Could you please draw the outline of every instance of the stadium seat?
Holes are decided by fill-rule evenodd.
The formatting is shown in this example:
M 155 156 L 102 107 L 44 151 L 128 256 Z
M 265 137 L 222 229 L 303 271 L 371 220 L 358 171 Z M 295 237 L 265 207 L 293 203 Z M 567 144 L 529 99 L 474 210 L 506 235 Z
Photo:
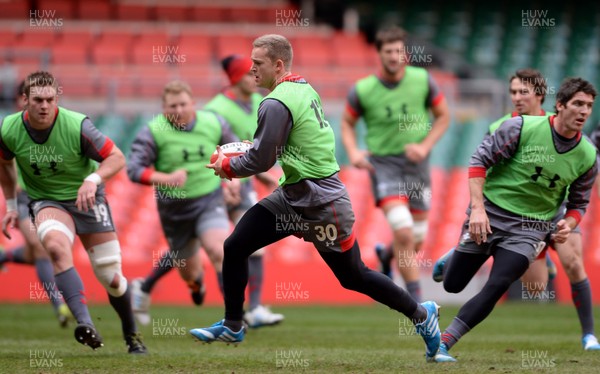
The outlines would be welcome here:
M 296 38 L 294 46 L 294 56 L 295 62 L 300 66 L 306 67 L 319 66 L 325 66 L 332 65 L 333 62 L 332 57 L 331 48 L 327 41 L 324 37 L 316 36 L 303 36 Z
M 217 51 L 216 55 L 219 60 L 229 55 L 234 54 L 244 55 L 249 58 L 252 50 L 252 45 L 253 39 L 247 37 L 243 35 L 233 35 L 219 35 L 215 37 Z
M 162 92 L 163 86 L 171 80 L 171 75 L 170 73 L 172 69 L 166 63 L 157 63 L 150 65 L 142 65 L 136 66 L 136 70 L 139 77 L 139 81 L 138 85 L 137 94 L 143 97 L 158 99 Z
M 95 66 L 86 64 L 78 64 L 56 63 L 49 68 L 57 80 L 59 85 L 59 96 L 76 97 L 94 97 L 98 92 L 99 88 L 98 73 Z
M 151 9 L 149 5 L 138 3 L 128 3 L 118 2 L 116 5 L 116 18 L 119 20 L 128 20 L 143 21 L 150 20 L 151 16 Z
M 186 61 L 186 65 L 195 65 L 205 67 L 212 63 L 213 49 L 213 38 L 203 33 L 191 33 L 187 32 L 181 34 L 179 39 L 175 41 L 175 45 L 179 46 L 178 52 L 183 56 L 185 56 Z
M 5 19 L 21 19 L 19 20 L 29 19 L 30 15 L 30 7 L 28 2 L 20 0 L 9 0 L 1 2 L 1 7 L 0 18 Z
M 74 45 L 78 46 L 83 49 L 89 49 L 89 47 L 94 40 L 95 36 L 90 30 L 84 29 L 76 29 L 66 28 L 58 35 L 57 46 L 62 44 L 67 45 Z
M 360 34 L 350 36 L 343 33 L 335 33 L 331 44 L 334 62 L 337 67 L 364 67 L 369 66 L 370 62 L 369 54 L 376 53 L 369 46 Z
M 167 21 L 176 22 L 187 21 L 189 18 L 189 8 L 185 6 L 181 5 L 166 5 L 160 4 L 155 7 L 156 20 L 161 21 Z
M 19 46 L 24 47 L 35 48 L 50 47 L 55 43 L 58 38 L 58 33 L 54 30 L 49 30 L 45 28 L 28 28 L 23 31 L 18 42 Z
M 92 56 L 94 64 L 124 64 L 129 63 L 130 59 L 131 45 L 135 39 L 134 34 L 129 30 L 116 30 L 108 32 L 108 31 L 103 32 L 97 42 L 92 45 Z
M 103 96 L 115 94 L 118 96 L 133 96 L 136 92 L 137 77 L 135 74 L 135 67 L 131 68 L 131 69 L 126 65 L 102 64 L 104 65 L 97 65 L 99 74 L 99 94 Z
M 262 23 L 267 22 L 270 10 L 272 9 L 266 9 L 258 7 L 237 6 L 235 7 L 230 7 L 226 12 L 227 22 L 243 23 Z
M 88 52 L 86 47 L 80 45 L 66 44 L 61 44 L 52 48 L 52 64 L 84 64 L 88 63 Z
M 191 10 L 191 20 L 195 22 L 215 22 L 213 23 L 225 22 L 226 18 L 226 8 L 219 6 L 204 6 L 194 5 Z
M 16 33 L 11 29 L 6 29 L 2 28 L 4 29 L 0 29 L 0 48 L 5 47 L 11 46 L 15 44 L 17 40 L 18 34 Z
M 174 42 L 170 35 L 166 34 L 166 30 L 162 32 L 142 32 L 138 40 L 133 44 L 132 51 L 132 63 L 138 65 L 175 65 L 179 63 L 186 62 L 182 55 L 181 48 L 178 44 Z
M 111 19 L 111 6 L 109 0 L 98 0 L 94 1 L 77 1 L 78 9 L 78 14 L 79 18 L 83 19 L 96 20 L 107 20 Z
M 74 1 L 70 0 L 38 0 L 37 4 L 37 8 L 41 10 L 49 10 L 55 13 L 57 18 L 71 19 L 75 18 L 75 6 Z

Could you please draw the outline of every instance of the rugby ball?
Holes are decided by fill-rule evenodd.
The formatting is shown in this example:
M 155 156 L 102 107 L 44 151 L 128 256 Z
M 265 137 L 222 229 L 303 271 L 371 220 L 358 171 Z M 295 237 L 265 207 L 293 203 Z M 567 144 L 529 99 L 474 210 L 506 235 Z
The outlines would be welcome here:
M 228 143 L 220 146 L 223 153 L 225 157 L 234 157 L 239 156 L 245 153 L 252 148 L 252 143 L 238 142 L 231 142 L 233 143 Z M 218 157 L 218 152 L 215 150 L 210 159 L 210 163 L 214 163 Z

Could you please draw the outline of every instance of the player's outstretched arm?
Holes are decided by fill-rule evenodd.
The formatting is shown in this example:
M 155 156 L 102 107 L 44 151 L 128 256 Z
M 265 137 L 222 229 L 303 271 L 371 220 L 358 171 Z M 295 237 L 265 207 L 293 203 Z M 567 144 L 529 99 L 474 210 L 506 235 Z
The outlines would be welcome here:
M 372 171 L 374 171 L 373 167 L 367 159 L 367 152 L 359 149 L 357 144 L 355 127 L 358 119 L 351 114 L 347 108 L 343 114 L 341 122 L 341 135 L 342 141 L 350 162 L 355 167 Z
M 14 163 L 14 159 L 6 160 L 0 156 L 0 181 L 4 195 L 6 199 L 6 205 L 7 211 L 2 221 L 2 227 L 3 233 L 7 238 L 11 239 L 8 229 L 9 227 L 14 228 L 18 222 L 18 218 L 16 196 L 16 180 L 17 180 L 15 164 Z
M 96 172 L 102 179 L 102 181 L 106 181 L 116 175 L 120 170 L 124 168 L 126 164 L 125 157 L 121 150 L 115 145 L 114 145 L 108 156 L 100 163 L 99 167 Z

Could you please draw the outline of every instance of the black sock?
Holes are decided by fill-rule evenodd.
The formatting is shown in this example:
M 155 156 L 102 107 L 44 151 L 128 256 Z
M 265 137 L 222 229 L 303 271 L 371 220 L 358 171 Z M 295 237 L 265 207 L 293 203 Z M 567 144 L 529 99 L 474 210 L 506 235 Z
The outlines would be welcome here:
M 420 323 L 426 320 L 428 315 L 428 311 L 422 305 L 418 304 L 417 308 L 413 314 L 409 317 L 415 324 Z
M 158 262 L 158 266 L 153 268 L 152 272 L 145 278 L 141 285 L 141 290 L 146 293 L 150 294 L 156 282 L 170 271 L 173 267 L 172 268 L 173 263 L 170 255 L 168 254 L 171 252 L 166 252 L 161 258 Z
M 242 328 L 243 325 L 241 320 L 231 320 L 225 319 L 224 324 L 224 325 L 234 332 L 239 332 Z
M 122 296 L 116 297 L 108 294 L 110 303 L 113 308 L 118 314 L 122 324 L 122 331 L 124 336 L 136 333 L 137 329 L 135 323 L 134 316 L 132 311 L 130 289 L 129 284 L 126 291 Z

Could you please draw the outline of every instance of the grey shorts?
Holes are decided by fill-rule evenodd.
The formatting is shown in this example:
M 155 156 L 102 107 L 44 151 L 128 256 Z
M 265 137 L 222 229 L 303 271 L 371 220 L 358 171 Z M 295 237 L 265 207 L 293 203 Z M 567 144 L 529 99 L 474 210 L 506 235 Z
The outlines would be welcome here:
M 31 219 L 29 207 L 29 204 L 31 201 L 27 194 L 24 190 L 22 190 L 17 193 L 17 205 L 18 217 L 19 221 L 28 220 L 26 219 Z
M 272 194 L 258 202 L 276 216 L 276 230 L 303 238 L 304 241 L 311 242 L 319 251 L 328 252 L 343 252 L 351 248 L 355 240 L 353 229 L 355 218 L 350 200 L 347 192 L 337 199 L 326 204 L 313 207 L 295 207 L 290 205 L 285 198 L 281 188 L 277 188 Z
M 227 209 L 229 213 L 236 211 L 244 211 L 244 212 L 248 210 L 257 203 L 257 194 L 253 188 L 252 181 L 242 182 L 240 191 L 241 195 L 241 200 L 240 204 L 236 205 L 227 205 Z
M 221 193 L 214 193 L 201 197 L 192 203 L 202 205 L 196 214 L 193 218 L 175 220 L 171 219 L 169 215 L 159 214 L 162 227 L 169 246 L 169 250 L 174 254 L 173 258 L 180 259 L 185 259 L 191 257 L 198 251 L 200 244 L 196 245 L 190 245 L 190 241 L 196 241 L 206 230 L 213 229 L 217 229 L 230 230 L 230 225 L 223 198 Z
M 546 243 L 538 238 L 530 236 L 518 234 L 513 234 L 492 228 L 492 234 L 487 235 L 487 241 L 478 245 L 476 242 L 471 239 L 468 230 L 468 220 L 466 220 L 463 226 L 459 243 L 456 250 L 460 252 L 478 254 L 483 254 L 491 256 L 499 249 L 508 250 L 523 255 L 528 259 L 530 264 L 533 262 L 545 247 Z
M 409 206 L 412 210 L 423 211 L 429 211 L 431 202 L 431 186 L 429 160 L 427 159 L 420 163 L 415 163 L 407 159 L 405 155 L 399 155 L 395 156 L 370 156 L 369 159 L 375 170 L 371 175 L 372 187 L 377 205 L 380 206 L 383 201 L 389 199 L 397 198 L 408 202 Z
M 89 209 L 88 212 L 78 210 L 75 204 L 75 200 L 71 201 L 62 201 L 40 200 L 31 201 L 30 208 L 34 217 L 38 217 L 38 215 L 42 209 L 50 207 L 56 208 L 64 211 L 71 216 L 75 224 L 76 234 L 86 234 L 106 232 L 111 232 L 115 231 L 110 208 L 105 196 L 96 194 L 96 202 L 92 209 Z M 39 218 L 33 221 L 37 222 Z

